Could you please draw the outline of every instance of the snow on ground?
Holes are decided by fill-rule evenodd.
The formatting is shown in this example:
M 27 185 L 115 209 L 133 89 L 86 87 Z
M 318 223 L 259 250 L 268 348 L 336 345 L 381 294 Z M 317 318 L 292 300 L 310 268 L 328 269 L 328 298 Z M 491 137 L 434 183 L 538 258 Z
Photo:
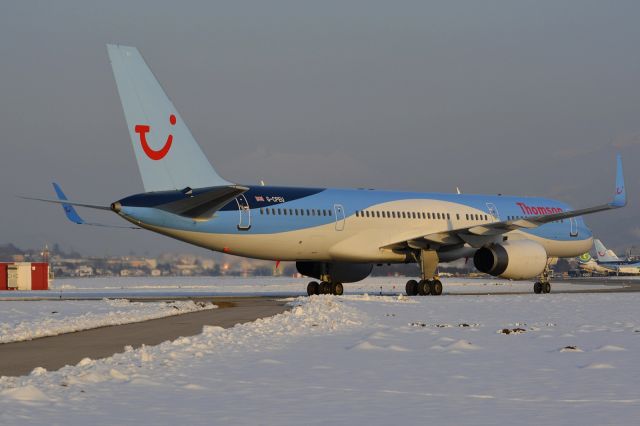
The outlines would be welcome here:
M 74 278 L 57 279 L 52 282 L 52 290 L 35 292 L 2 292 L 0 299 L 22 297 L 26 298 L 49 297 L 107 297 L 111 298 L 138 297 L 173 297 L 177 295 L 190 296 L 235 295 L 268 295 L 272 294 L 293 296 L 306 295 L 306 285 L 311 280 L 304 278 L 275 277 L 243 278 L 239 277 L 112 277 L 108 278 Z M 533 283 L 526 281 L 512 281 L 495 278 L 442 278 L 444 294 L 455 294 L 507 292 L 529 292 L 533 290 Z M 357 283 L 344 284 L 345 294 L 375 293 L 396 294 L 404 292 L 407 277 L 372 277 Z M 553 291 L 596 289 L 609 288 L 613 286 L 622 287 L 625 283 L 581 283 L 577 282 L 552 282 Z
M 44 301 L 40 300 L 28 301 L 0 301 L 0 343 L 20 341 L 105 326 L 124 324 L 186 313 L 216 307 L 210 303 L 187 301 L 163 302 L 131 302 L 120 299 L 113 300 L 106 299 L 95 301 Z
M 640 293 L 576 294 L 418 297 L 358 295 L 295 298 L 292 311 L 229 329 L 206 327 L 200 335 L 122 353 L 101 361 L 87 360 L 52 373 L 36 368 L 29 377 L 0 378 L 0 424 L 173 424 L 177 422 L 185 424 L 484 424 L 623 425 L 636 424 L 640 414 L 640 319 L 638 315 Z

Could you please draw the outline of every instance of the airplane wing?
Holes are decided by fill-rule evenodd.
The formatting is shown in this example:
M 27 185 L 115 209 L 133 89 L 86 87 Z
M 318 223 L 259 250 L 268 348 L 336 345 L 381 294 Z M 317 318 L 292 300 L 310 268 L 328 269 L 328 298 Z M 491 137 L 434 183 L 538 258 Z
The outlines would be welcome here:
M 522 219 L 493 222 L 423 235 L 406 236 L 403 238 L 385 245 L 381 249 L 396 250 L 435 248 L 448 245 L 458 245 L 466 243 L 474 247 L 480 247 L 495 240 L 497 236 L 518 229 L 532 229 L 551 222 L 618 208 L 625 206 L 627 202 L 621 156 L 617 155 L 616 188 L 613 200 L 609 203 L 581 209 L 549 214 L 532 216 Z
M 69 201 L 59 185 L 54 182 L 52 183 L 58 199 L 49 199 L 29 197 L 20 196 L 19 198 L 31 200 L 40 201 L 58 204 L 61 204 L 67 218 L 72 222 L 76 224 L 111 228 L 132 229 L 139 229 L 141 228 L 130 226 L 122 226 L 98 223 L 87 222 L 79 215 L 74 207 L 75 206 L 101 210 L 106 210 L 111 211 L 111 207 L 92 204 L 73 202 Z

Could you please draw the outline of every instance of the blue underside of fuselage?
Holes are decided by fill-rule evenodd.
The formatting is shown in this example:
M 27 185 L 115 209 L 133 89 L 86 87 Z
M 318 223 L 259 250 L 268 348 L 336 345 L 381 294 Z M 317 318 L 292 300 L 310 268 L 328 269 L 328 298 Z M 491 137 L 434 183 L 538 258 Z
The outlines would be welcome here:
M 224 234 L 265 234 L 286 232 L 316 227 L 336 222 L 335 205 L 341 206 L 347 218 L 362 210 L 375 208 L 379 204 L 403 201 L 442 201 L 465 206 L 491 215 L 496 209 L 501 221 L 514 216 L 532 216 L 523 210 L 522 205 L 565 211 L 571 209 L 567 204 L 551 199 L 533 197 L 469 194 L 422 193 L 359 189 L 334 189 L 256 186 L 248 186 L 249 190 L 243 194 L 249 207 L 249 211 L 241 213 L 235 199 L 225 205 L 210 220 L 196 221 L 155 208 L 160 205 L 185 198 L 187 195 L 180 191 L 168 191 L 138 194 L 120 200 L 123 215 L 150 225 L 188 231 Z M 576 218 L 576 225 L 579 237 L 570 237 L 571 221 L 556 222 L 524 231 L 543 238 L 558 240 L 571 240 L 591 238 L 591 233 L 581 218 Z M 294 215 L 288 214 L 268 215 L 260 210 L 272 209 L 305 210 L 302 214 Z M 249 229 L 237 229 L 241 214 L 245 215 L 244 222 L 251 225 Z M 310 215 L 306 212 L 311 209 L 323 211 L 320 215 Z M 196 195 L 207 189 L 195 189 L 192 194 Z M 327 217 L 323 214 L 325 210 L 331 213 Z M 542 210 L 539 214 L 550 213 Z

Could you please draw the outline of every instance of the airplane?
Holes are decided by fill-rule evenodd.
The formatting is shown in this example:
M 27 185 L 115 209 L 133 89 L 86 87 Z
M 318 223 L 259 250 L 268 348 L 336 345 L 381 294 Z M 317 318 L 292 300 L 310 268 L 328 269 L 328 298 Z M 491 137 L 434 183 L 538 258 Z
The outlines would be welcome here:
M 588 251 L 577 257 L 579 269 L 592 273 L 606 275 L 611 274 L 616 272 L 610 268 L 600 264 L 598 261 L 593 258 Z
M 598 262 L 602 263 L 621 262 L 625 262 L 617 256 L 612 250 L 606 248 L 602 242 L 598 239 L 594 239 L 594 247 L 596 251 L 596 255 Z
M 617 275 L 640 275 L 640 262 L 638 261 L 626 259 L 621 259 L 611 250 L 607 249 L 599 239 L 594 239 L 594 245 L 596 250 L 597 264 L 609 270 Z
M 549 264 L 553 258 L 578 256 L 592 247 L 592 234 L 581 216 L 624 207 L 627 202 L 621 158 L 618 154 L 614 198 L 608 203 L 575 210 L 561 201 L 536 197 L 450 193 L 430 193 L 367 189 L 347 189 L 244 185 L 227 181 L 215 171 L 173 104 L 136 48 L 122 45 L 106 45 L 145 192 L 128 196 L 106 206 L 65 200 L 25 197 L 59 204 L 112 211 L 135 226 L 208 249 L 239 256 L 278 261 L 295 261 L 298 272 L 316 280 L 308 283 L 307 294 L 343 294 L 343 284 L 360 281 L 369 276 L 375 264 L 417 263 L 420 270 L 419 280 L 410 279 L 405 286 L 407 295 L 441 295 L 444 288 L 436 273 L 439 263 L 472 258 L 476 269 L 489 275 L 521 280 L 536 278 L 534 293 L 550 293 Z

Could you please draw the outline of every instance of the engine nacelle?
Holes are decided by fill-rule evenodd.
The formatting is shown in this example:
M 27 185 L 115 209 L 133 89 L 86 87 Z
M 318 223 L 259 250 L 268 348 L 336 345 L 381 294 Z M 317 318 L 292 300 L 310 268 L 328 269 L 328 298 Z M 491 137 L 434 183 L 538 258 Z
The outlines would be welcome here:
M 543 246 L 531 240 L 520 240 L 516 241 L 510 241 L 481 248 L 477 250 L 474 256 L 474 265 L 480 271 L 495 276 L 511 279 L 529 279 L 540 275 L 544 270 L 547 263 L 547 253 Z
M 324 272 L 330 276 L 332 281 L 343 283 L 347 283 L 360 281 L 369 276 L 373 268 L 373 264 L 365 263 L 351 263 L 333 262 L 329 263 L 317 262 L 300 261 L 295 263 L 298 272 L 303 275 L 318 279 L 321 279 L 324 265 Z

